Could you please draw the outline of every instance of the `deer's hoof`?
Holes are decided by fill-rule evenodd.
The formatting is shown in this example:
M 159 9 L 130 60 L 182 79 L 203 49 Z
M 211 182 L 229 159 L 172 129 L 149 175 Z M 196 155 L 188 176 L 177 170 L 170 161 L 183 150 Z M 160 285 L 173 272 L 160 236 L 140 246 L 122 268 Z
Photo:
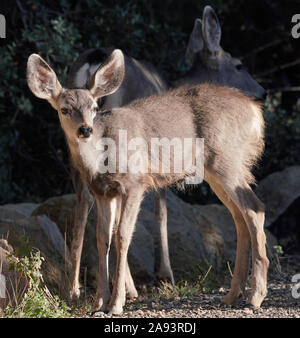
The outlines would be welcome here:
M 259 293 L 255 293 L 248 298 L 246 302 L 247 306 L 252 308 L 254 310 L 259 309 L 263 301 L 267 294 L 267 292 Z
M 78 300 L 80 297 L 80 289 L 78 288 L 75 288 L 71 289 L 71 290 L 69 294 L 69 299 L 72 301 Z
M 121 315 L 123 312 L 123 307 L 120 305 L 114 305 L 109 309 L 108 314 L 109 315 Z
M 107 312 L 108 310 L 108 302 L 105 301 L 101 298 L 95 300 L 93 308 L 94 308 L 94 312 L 92 313 L 103 312 Z
M 224 297 L 223 302 L 227 305 L 233 307 L 237 307 L 239 303 L 241 300 L 242 296 L 242 292 L 240 291 L 236 292 L 232 291 L 229 291 L 227 295 Z
M 260 307 L 257 307 L 249 303 L 246 303 L 244 307 L 244 309 L 248 309 L 253 310 L 253 311 L 258 309 Z
M 162 270 L 158 272 L 157 278 L 160 282 L 161 281 L 167 282 L 172 284 L 172 286 L 175 286 L 175 282 L 172 270 L 162 271 Z
M 138 293 L 136 289 L 130 289 L 132 290 L 128 290 L 127 289 L 126 294 L 127 299 L 134 299 L 138 297 Z

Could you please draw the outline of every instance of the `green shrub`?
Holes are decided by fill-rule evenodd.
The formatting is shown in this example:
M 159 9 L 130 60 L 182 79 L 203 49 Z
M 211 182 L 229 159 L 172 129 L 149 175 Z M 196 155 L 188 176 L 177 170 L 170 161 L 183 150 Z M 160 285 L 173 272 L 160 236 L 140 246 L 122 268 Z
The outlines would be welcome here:
M 32 252 L 27 256 L 17 259 L 17 263 L 12 261 L 11 265 L 11 269 L 16 270 L 21 275 L 26 277 L 29 283 L 29 288 L 28 290 L 17 305 L 10 305 L 5 308 L 3 312 L 3 317 L 16 318 L 61 318 L 70 316 L 70 308 L 56 296 L 53 296 L 44 284 L 41 272 L 41 266 L 44 258 L 40 256 L 40 251 Z

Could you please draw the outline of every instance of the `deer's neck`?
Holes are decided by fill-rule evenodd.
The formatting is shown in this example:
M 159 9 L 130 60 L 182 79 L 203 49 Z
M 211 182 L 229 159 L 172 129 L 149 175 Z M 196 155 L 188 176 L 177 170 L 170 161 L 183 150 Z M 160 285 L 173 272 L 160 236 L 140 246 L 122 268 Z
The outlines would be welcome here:
M 97 174 L 98 170 L 97 169 L 97 157 L 99 154 L 99 150 L 97 150 L 96 143 L 93 137 L 88 142 L 84 142 L 77 140 L 69 140 L 67 137 L 67 140 L 72 158 L 74 163 L 76 167 L 80 173 L 87 181 L 91 181 Z

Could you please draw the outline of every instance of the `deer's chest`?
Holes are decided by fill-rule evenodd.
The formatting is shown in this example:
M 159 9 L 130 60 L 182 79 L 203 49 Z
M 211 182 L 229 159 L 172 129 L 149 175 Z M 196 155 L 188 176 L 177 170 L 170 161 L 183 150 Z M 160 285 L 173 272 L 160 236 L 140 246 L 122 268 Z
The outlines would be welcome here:
M 70 146 L 73 161 L 78 169 L 83 180 L 89 187 L 90 191 L 95 195 L 105 196 L 111 198 L 121 193 L 121 184 L 116 180 L 114 175 L 109 173 L 101 173 L 99 170 L 99 163 L 103 155 L 103 151 L 99 149 L 99 147 L 91 142 L 89 143 L 80 143 L 75 146 Z

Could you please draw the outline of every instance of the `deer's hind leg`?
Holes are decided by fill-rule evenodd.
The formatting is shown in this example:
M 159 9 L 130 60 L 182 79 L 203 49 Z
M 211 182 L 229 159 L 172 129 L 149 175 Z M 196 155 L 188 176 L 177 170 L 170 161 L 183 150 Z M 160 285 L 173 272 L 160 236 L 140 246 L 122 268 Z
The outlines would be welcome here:
M 259 308 L 267 293 L 267 275 L 269 264 L 266 252 L 266 238 L 264 230 L 264 226 L 265 212 L 264 205 L 256 196 L 248 184 L 236 189 L 236 195 L 239 196 L 239 200 L 243 209 L 243 216 L 247 223 L 251 238 L 252 250 L 252 274 L 251 293 L 247 300 L 248 304 L 255 308 Z
M 249 270 L 250 237 L 247 225 L 242 214 L 237 206 L 230 199 L 221 185 L 215 181 L 208 181 L 211 188 L 222 202 L 230 211 L 235 223 L 237 235 L 237 244 L 236 257 L 233 277 L 231 283 L 231 287 L 229 293 L 225 296 L 224 301 L 227 305 L 231 305 L 236 306 L 238 303 L 244 292 Z
M 267 293 L 267 274 L 269 263 L 266 253 L 266 237 L 264 231 L 264 205 L 256 196 L 249 185 L 245 180 L 230 184 L 221 178 L 219 182 L 230 200 L 236 205 L 242 215 L 247 226 L 250 234 L 252 249 L 252 287 L 250 296 L 247 301 L 247 303 L 256 308 L 260 306 Z M 234 277 L 234 279 L 238 279 L 239 276 Z

